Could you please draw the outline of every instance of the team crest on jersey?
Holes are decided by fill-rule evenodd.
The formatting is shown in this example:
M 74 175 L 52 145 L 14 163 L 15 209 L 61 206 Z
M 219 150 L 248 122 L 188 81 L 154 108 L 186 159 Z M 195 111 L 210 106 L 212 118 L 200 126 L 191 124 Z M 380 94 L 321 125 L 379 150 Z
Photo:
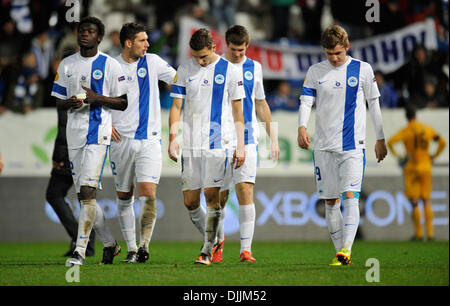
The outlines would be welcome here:
M 138 69 L 137 73 L 140 78 L 144 78 L 147 74 L 147 69 L 143 67 L 142 67 Z
M 100 69 L 96 69 L 93 73 L 92 76 L 95 80 L 99 80 L 103 77 L 103 73 Z
M 223 84 L 225 80 L 224 76 L 222 74 L 218 74 L 215 78 L 215 82 L 218 84 Z
M 245 79 L 249 81 L 251 81 L 253 79 L 253 75 L 251 71 L 246 71 L 244 74 Z
M 352 76 L 353 77 L 348 78 L 347 83 L 349 86 L 353 87 L 357 86 L 358 82 L 358 79 L 356 77 Z

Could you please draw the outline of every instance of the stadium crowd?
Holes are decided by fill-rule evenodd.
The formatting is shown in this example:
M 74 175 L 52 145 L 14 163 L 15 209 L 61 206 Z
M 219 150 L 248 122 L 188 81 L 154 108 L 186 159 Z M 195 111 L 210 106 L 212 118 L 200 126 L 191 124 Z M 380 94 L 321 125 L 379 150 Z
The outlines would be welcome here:
M 448 1 L 436 0 L 380 0 L 380 22 L 368 23 L 365 19 L 367 8 L 362 0 L 243 0 L 185 0 L 161 1 L 137 0 L 122 2 L 109 0 L 88 1 L 88 0 L 73 1 L 80 10 L 80 17 L 94 15 L 106 19 L 105 52 L 113 56 L 121 52 L 117 28 L 108 24 L 108 16 L 115 15 L 146 25 L 151 30 L 149 34 L 150 52 L 158 54 L 174 67 L 178 67 L 177 58 L 179 18 L 188 15 L 223 32 L 231 25 L 240 22 L 245 22 L 254 40 L 262 40 L 291 45 L 319 45 L 320 34 L 325 25 L 337 23 L 345 28 L 354 41 L 379 34 L 388 33 L 427 18 L 434 18 L 438 39 L 438 50 L 428 50 L 422 46 L 417 46 L 404 66 L 387 76 L 377 71 L 376 76 L 382 97 L 380 101 L 381 107 L 392 108 L 414 104 L 417 108 L 448 107 L 449 85 L 449 68 L 448 64 L 449 46 L 448 17 Z M 2 0 L 0 4 L 0 115 L 9 110 L 21 113 L 27 113 L 39 107 L 55 107 L 54 101 L 50 97 L 51 88 L 58 64 L 65 55 L 77 51 L 76 25 L 67 21 L 68 10 L 72 9 L 66 0 L 41 1 L 33 0 Z M 303 80 L 265 80 L 266 98 L 273 112 L 278 109 L 298 111 L 299 97 Z M 163 108 L 170 109 L 171 101 L 167 88 L 161 84 L 161 103 Z M 352 14 L 348 14 L 348 7 L 352 7 Z

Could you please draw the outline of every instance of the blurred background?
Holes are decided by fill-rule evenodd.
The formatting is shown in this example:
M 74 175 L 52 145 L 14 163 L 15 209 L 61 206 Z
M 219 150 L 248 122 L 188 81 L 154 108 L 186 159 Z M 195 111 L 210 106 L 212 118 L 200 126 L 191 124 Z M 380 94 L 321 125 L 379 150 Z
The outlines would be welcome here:
M 310 65 L 325 59 L 319 43 L 321 31 L 331 24 L 339 24 L 348 31 L 351 42 L 350 55 L 369 62 L 374 69 L 380 93 L 386 140 L 408 123 L 403 112 L 406 105 L 413 104 L 418 108 L 418 119 L 432 126 L 449 143 L 449 62 L 448 0 L 380 0 L 370 7 L 362 0 L 231 0 L 165 1 L 133 0 L 122 2 L 107 0 L 53 0 L 45 1 L 23 0 L 0 0 L 0 151 L 4 165 L 0 178 L 0 241 L 30 241 L 69 240 L 56 215 L 44 198 L 52 166 L 52 153 L 57 131 L 57 113 L 50 93 L 58 64 L 65 55 L 78 51 L 75 21 L 91 14 L 104 22 L 107 31 L 99 49 L 113 56 L 120 54 L 119 31 L 123 23 L 134 21 L 147 25 L 150 47 L 149 52 L 158 54 L 176 69 L 181 61 L 189 58 L 188 42 L 191 32 L 200 27 L 211 28 L 220 55 L 225 51 L 224 33 L 228 26 L 240 23 L 249 29 L 252 41 L 246 55 L 262 63 L 266 96 L 278 131 L 281 153 L 280 161 L 275 164 L 268 159 L 270 144 L 264 134 L 259 141 L 260 166 L 255 187 L 256 219 L 255 240 L 328 240 L 329 236 L 326 227 L 323 202 L 319 201 L 315 192 L 312 152 L 299 149 L 297 145 L 297 113 L 303 80 Z M 391 155 L 377 165 L 374 153 L 375 135 L 368 115 L 367 132 L 367 161 L 361 201 L 361 225 L 357 238 L 371 240 L 407 240 L 414 234 L 411 216 L 412 206 L 403 194 L 402 170 Z M 163 173 L 158 189 L 158 219 L 153 240 L 201 240 L 183 205 L 180 181 L 180 165 L 172 162 L 167 156 L 168 132 L 168 110 L 171 105 L 168 88 L 160 84 L 163 131 Z M 436 240 L 448 240 L 449 195 L 448 172 L 448 145 L 434 164 L 432 197 Z M 111 172 L 108 165 L 104 170 L 103 189 L 96 194 L 116 237 L 121 238 Z M 227 239 L 239 239 L 238 203 L 233 192 L 228 204 L 225 227 Z M 78 217 L 79 205 L 73 188 L 65 199 Z M 308 128 L 314 132 L 314 114 Z M 136 201 L 135 210 L 138 218 L 140 205 Z

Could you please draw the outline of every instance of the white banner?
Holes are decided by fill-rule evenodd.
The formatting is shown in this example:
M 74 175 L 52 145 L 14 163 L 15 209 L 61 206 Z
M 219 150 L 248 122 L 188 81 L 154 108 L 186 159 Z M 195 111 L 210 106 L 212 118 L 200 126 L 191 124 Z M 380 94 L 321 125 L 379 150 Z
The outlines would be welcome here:
M 417 44 L 422 44 L 428 49 L 433 50 L 437 49 L 437 40 L 434 22 L 430 19 L 425 22 L 417 23 L 388 34 L 375 36 L 362 40 L 351 41 L 349 54 L 353 57 L 370 63 L 374 70 L 379 70 L 386 74 L 393 72 L 403 65 L 407 60 L 409 54 Z M 311 65 L 326 59 L 322 47 L 297 47 L 291 46 L 285 47 L 275 44 L 255 41 L 251 43 L 247 51 L 247 56 L 262 63 L 264 79 L 303 79 L 308 69 Z M 180 22 L 178 64 L 190 58 L 189 40 L 194 31 L 202 27 L 209 28 L 208 26 L 194 19 L 187 17 L 183 17 Z M 210 29 L 216 45 L 217 54 L 223 54 L 226 49 L 225 35 L 214 29 Z
M 8 112 L 0 116 L 0 149 L 5 165 L 1 176 L 49 176 L 51 169 L 51 161 L 54 143 L 57 131 L 57 115 L 55 109 L 41 109 L 25 115 Z M 263 126 L 260 123 L 261 135 L 259 140 L 258 151 L 260 163 L 257 176 L 313 176 L 312 152 L 300 149 L 297 144 L 297 112 L 274 111 L 272 115 L 273 124 L 278 128 L 278 137 L 282 156 L 277 164 L 268 160 L 270 145 Z M 376 161 L 374 151 L 375 137 L 369 115 L 367 115 L 366 150 L 366 175 L 386 176 L 401 175 L 401 170 L 397 165 L 397 160 L 390 155 L 379 165 Z M 420 111 L 417 116 L 419 120 L 431 126 L 449 143 L 449 110 L 433 110 L 429 109 Z M 180 163 L 173 162 L 168 156 L 168 121 L 169 111 L 162 111 L 162 140 L 163 176 L 180 176 Z M 388 140 L 396 132 L 407 124 L 403 109 L 387 110 L 382 110 L 385 136 Z M 434 174 L 448 175 L 449 151 L 449 145 L 435 162 Z M 308 126 L 314 142 L 314 120 L 315 116 L 313 110 Z M 112 176 L 109 164 L 104 169 L 104 176 Z M 434 142 L 429 151 L 434 153 L 437 146 Z M 402 153 L 403 147 L 400 143 L 397 148 L 399 153 Z

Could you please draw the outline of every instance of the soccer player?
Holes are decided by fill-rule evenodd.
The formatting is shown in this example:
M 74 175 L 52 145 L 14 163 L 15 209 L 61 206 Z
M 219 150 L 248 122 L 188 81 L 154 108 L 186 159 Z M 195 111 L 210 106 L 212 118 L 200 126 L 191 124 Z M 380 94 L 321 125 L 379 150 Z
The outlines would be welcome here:
M 190 39 L 190 46 L 193 58 L 183 63 L 178 67 L 176 79 L 170 94 L 174 98 L 169 117 L 170 134 L 169 155 L 172 160 L 177 161 L 180 147 L 176 139 L 183 101 L 185 99 L 183 114 L 183 149 L 181 157 L 182 175 L 182 187 L 185 207 L 190 211 L 191 218 L 204 237 L 205 241 L 200 256 L 194 263 L 207 265 L 211 264 L 211 252 L 215 242 L 217 227 L 222 212 L 219 201 L 220 189 L 223 185 L 227 155 L 226 145 L 232 141 L 233 133 L 237 134 L 237 145 L 233 155 L 233 163 L 235 168 L 239 168 L 245 160 L 244 131 L 244 122 L 242 108 L 242 100 L 245 96 L 242 79 L 242 75 L 236 67 L 215 53 L 215 46 L 210 32 L 202 28 L 193 33 Z M 192 211 L 200 212 L 200 194 L 203 187 L 207 206 L 207 216 L 192 215 Z M 233 116 L 236 130 L 230 124 L 229 116 Z
M 121 54 L 116 57 L 123 69 L 125 76 L 125 82 L 129 89 L 127 96 L 129 105 L 125 111 L 112 111 L 112 118 L 113 130 L 110 151 L 111 166 L 116 188 L 120 227 L 127 244 L 128 253 L 124 262 L 129 263 L 137 262 L 142 263 L 146 262 L 149 257 L 148 248 L 155 225 L 157 209 L 156 204 L 156 191 L 159 181 L 162 167 L 161 144 L 161 110 L 159 96 L 158 80 L 162 80 L 171 86 L 176 72 L 168 63 L 155 54 L 146 53 L 149 45 L 145 27 L 136 23 L 128 23 L 123 25 L 120 34 L 120 41 L 123 49 Z M 134 183 L 136 179 L 141 207 L 140 218 L 140 239 L 139 250 L 136 244 L 135 215 L 133 207 L 134 199 Z
M 332 265 L 347 265 L 351 263 L 351 252 L 360 217 L 359 206 L 359 196 L 363 179 L 365 160 L 366 100 L 368 106 L 376 137 L 375 152 L 378 162 L 382 161 L 387 154 L 379 102 L 379 93 L 373 71 L 370 64 L 350 57 L 347 53 L 350 46 L 347 33 L 343 28 L 336 24 L 325 29 L 321 38 L 321 43 L 327 59 L 310 67 L 307 72 L 300 98 L 298 133 L 298 145 L 304 149 L 309 149 L 310 143 L 310 137 L 307 131 L 307 123 L 310 116 L 312 104 L 316 105 L 315 117 L 316 115 L 314 154 L 315 178 L 318 196 L 326 201 L 326 220 L 329 232 L 336 251 L 336 256 L 333 260 Z M 340 210 L 342 196 L 345 209 L 343 217 Z
M 222 210 L 221 218 L 218 231 L 218 240 L 213 249 L 212 262 L 218 262 L 222 261 L 222 257 L 223 247 L 225 239 L 224 234 L 224 227 L 225 207 L 229 194 L 229 190 L 235 186 L 239 205 L 240 239 L 241 243 L 240 256 L 242 262 L 255 262 L 251 250 L 255 221 L 255 206 L 253 196 L 253 189 L 255 182 L 257 167 L 257 142 L 259 134 L 259 126 L 257 120 L 257 114 L 261 121 L 265 123 L 266 130 L 271 139 L 272 148 L 271 153 L 274 160 L 279 158 L 280 151 L 277 138 L 275 132 L 271 128 L 272 119 L 270 109 L 265 99 L 263 80 L 262 68 L 260 63 L 245 56 L 250 41 L 250 37 L 246 27 L 239 25 L 234 25 L 227 30 L 225 36 L 227 45 L 227 49 L 224 57 L 238 68 L 243 78 L 246 96 L 243 101 L 243 110 L 245 126 L 245 154 L 246 158 L 244 164 L 239 168 L 234 170 L 232 166 L 227 166 L 225 185 L 221 190 L 220 199 Z M 234 141 L 231 146 L 234 147 L 235 143 Z
M 56 97 L 56 104 L 58 109 L 67 111 L 68 119 L 66 128 L 69 158 L 75 188 L 81 205 L 78 228 L 76 247 L 71 258 L 66 261 L 66 266 L 85 264 L 85 253 L 90 234 L 93 227 L 104 245 L 102 264 L 112 264 L 114 256 L 118 255 L 121 249 L 119 245 L 113 237 L 106 225 L 103 213 L 96 200 L 96 190 L 101 187 L 101 177 L 111 137 L 111 109 L 124 110 L 127 106 L 127 91 L 121 66 L 116 60 L 97 50 L 104 34 L 104 25 L 97 17 L 85 17 L 79 23 L 77 37 L 80 51 L 62 60 L 58 68 L 51 94 Z
M 410 201 L 413 207 L 412 218 L 415 230 L 412 240 L 422 240 L 424 237 L 423 229 L 421 223 L 421 213 L 418 205 L 419 199 L 422 199 L 424 206 L 425 221 L 427 233 L 427 239 L 434 240 L 433 213 L 430 197 L 432 189 L 432 163 L 442 152 L 446 145 L 445 140 L 431 127 L 419 122 L 416 118 L 416 110 L 414 106 L 408 106 L 406 109 L 406 115 L 408 122 L 407 126 L 399 131 L 389 139 L 388 146 L 393 155 L 399 158 L 399 164 L 403 167 L 405 194 Z M 405 156 L 400 157 L 394 146 L 397 142 L 403 142 L 405 149 Z M 438 147 L 433 155 L 429 154 L 429 147 L 432 140 L 438 143 Z

